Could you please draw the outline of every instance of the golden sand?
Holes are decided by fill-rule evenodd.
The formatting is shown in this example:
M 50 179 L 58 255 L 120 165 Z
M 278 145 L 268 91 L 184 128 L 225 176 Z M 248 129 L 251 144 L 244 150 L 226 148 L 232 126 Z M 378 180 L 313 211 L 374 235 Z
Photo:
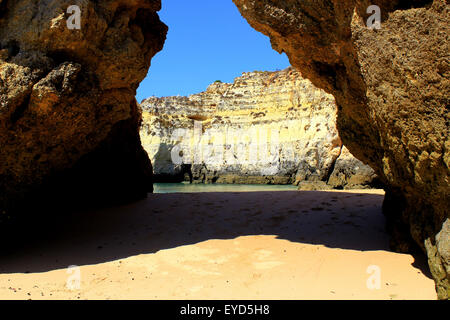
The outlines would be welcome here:
M 433 280 L 425 274 L 425 264 L 421 257 L 389 252 L 381 206 L 384 193 L 380 190 L 360 190 L 349 192 L 301 192 L 297 191 L 230 193 L 150 194 L 148 199 L 126 206 L 92 212 L 70 218 L 53 237 L 50 243 L 37 240 L 16 254 L 0 258 L 0 299 L 329 299 L 436 299 Z M 67 270 L 72 264 L 80 268 Z

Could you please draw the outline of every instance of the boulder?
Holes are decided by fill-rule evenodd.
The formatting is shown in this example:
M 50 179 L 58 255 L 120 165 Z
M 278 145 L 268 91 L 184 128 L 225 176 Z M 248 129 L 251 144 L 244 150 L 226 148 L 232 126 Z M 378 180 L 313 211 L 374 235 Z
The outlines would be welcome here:
M 331 175 L 328 180 L 328 185 L 336 189 L 355 189 L 378 188 L 382 188 L 383 186 L 374 172 L 372 168 L 354 157 L 349 151 L 347 147 L 343 146 L 340 156 L 336 161 Z

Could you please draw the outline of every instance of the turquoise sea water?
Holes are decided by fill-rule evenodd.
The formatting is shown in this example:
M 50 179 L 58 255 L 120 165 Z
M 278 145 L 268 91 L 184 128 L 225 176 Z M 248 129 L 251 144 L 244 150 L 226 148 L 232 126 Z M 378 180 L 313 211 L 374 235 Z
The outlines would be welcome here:
M 257 185 L 249 184 L 251 185 L 237 184 L 200 184 L 178 183 L 154 183 L 154 193 L 192 193 L 215 192 L 247 192 L 270 191 L 295 191 L 298 187 L 291 185 Z

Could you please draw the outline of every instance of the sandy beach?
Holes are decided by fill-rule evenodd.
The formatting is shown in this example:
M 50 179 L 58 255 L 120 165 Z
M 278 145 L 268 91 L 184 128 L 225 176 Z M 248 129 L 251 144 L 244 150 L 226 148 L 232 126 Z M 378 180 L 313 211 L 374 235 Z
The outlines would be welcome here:
M 44 240 L 36 238 L 16 253 L 0 257 L 0 299 L 260 299 L 436 299 L 434 283 L 427 273 L 423 257 L 390 252 L 381 209 L 384 193 L 381 189 L 331 192 L 297 191 L 267 192 L 160 194 L 152 194 L 146 199 L 130 205 L 76 215 L 67 218 L 66 223 Z M 368 285 L 374 279 L 379 279 L 379 288 Z M 80 280 L 79 287 L 73 277 L 78 275 Z M 68 273 L 68 266 L 80 266 L 72 270 Z

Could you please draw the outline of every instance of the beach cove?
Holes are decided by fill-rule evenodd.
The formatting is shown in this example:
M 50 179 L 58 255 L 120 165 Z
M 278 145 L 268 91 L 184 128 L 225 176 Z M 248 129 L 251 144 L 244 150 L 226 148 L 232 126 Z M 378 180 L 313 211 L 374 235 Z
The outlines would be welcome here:
M 149 194 L 147 199 L 129 205 L 69 216 L 63 226 L 44 241 L 36 239 L 22 250 L 0 258 L 0 299 L 259 299 L 436 299 L 434 283 L 426 271 L 425 257 L 389 252 L 389 238 L 384 226 L 385 221 L 381 212 L 384 190 L 324 191 L 254 191 L 256 186 L 250 187 L 246 193 L 241 186 L 209 186 L 217 191 L 221 188 L 236 188 L 240 192 L 161 193 Z M 157 185 L 155 191 L 165 189 L 169 192 L 170 185 Z M 79 277 L 79 286 L 70 286 L 75 275 Z M 75 271 L 68 266 L 76 266 Z M 208 188 L 204 185 L 196 188 Z

